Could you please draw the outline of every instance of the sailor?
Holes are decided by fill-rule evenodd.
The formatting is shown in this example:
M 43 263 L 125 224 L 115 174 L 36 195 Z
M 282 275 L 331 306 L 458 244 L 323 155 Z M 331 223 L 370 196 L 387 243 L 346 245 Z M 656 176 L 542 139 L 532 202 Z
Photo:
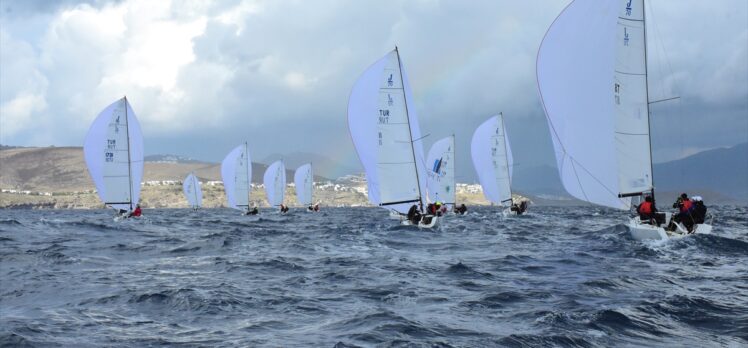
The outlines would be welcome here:
M 126 217 L 140 217 L 142 214 L 142 212 L 139 204 L 136 204 L 136 205 L 135 209 Z
M 527 207 L 527 202 L 525 199 L 521 199 L 519 203 L 515 203 L 510 207 L 511 211 L 516 212 L 517 215 L 521 215 L 526 211 Z
M 311 203 L 307 208 L 308 211 L 314 211 L 314 207 Z
M 412 222 L 414 224 L 418 224 L 418 223 L 421 219 L 421 214 L 417 205 L 414 204 L 409 210 L 407 214 L 407 216 L 408 220 Z
M 317 203 L 313 206 L 313 210 L 316 212 L 318 212 L 320 209 L 319 203 Z
M 695 224 L 703 224 L 705 221 L 707 211 L 707 207 L 704 205 L 702 197 L 698 196 L 692 196 L 691 199 L 693 203 L 693 207 L 692 216 Z
M 467 208 L 465 204 L 464 203 L 459 206 L 460 207 L 455 207 L 454 210 L 457 213 L 462 215 L 466 214 L 467 210 Z
M 655 215 L 656 211 L 657 211 L 653 200 L 651 196 L 646 196 L 644 201 L 637 207 L 637 211 L 639 215 L 641 221 L 646 223 L 659 225 L 656 220 Z
M 283 213 L 287 213 L 289 209 L 288 207 L 283 204 L 280 204 L 280 212 Z
M 675 203 L 673 204 L 673 208 L 678 208 L 680 212 L 673 217 L 673 221 L 677 223 L 679 222 L 683 224 L 690 233 L 694 224 L 694 221 L 692 215 L 693 207 L 693 203 L 688 197 L 686 193 L 682 193 L 677 199 Z M 670 229 L 674 230 L 675 226 L 673 225 Z

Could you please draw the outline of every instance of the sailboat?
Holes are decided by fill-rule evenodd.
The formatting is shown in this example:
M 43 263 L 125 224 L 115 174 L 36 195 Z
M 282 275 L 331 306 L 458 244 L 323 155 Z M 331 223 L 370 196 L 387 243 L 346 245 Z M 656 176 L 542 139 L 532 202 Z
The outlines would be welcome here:
M 234 148 L 223 160 L 221 166 L 221 174 L 227 199 L 228 207 L 244 212 L 245 214 L 249 212 L 251 173 L 252 168 L 250 155 L 246 141 L 245 143 Z
M 271 207 L 280 207 L 281 209 L 284 202 L 286 182 L 285 166 L 282 160 L 278 160 L 270 165 L 266 170 L 263 178 L 264 186 L 268 202 Z
M 426 164 L 430 166 L 427 172 L 427 183 L 429 199 L 433 202 L 440 202 L 442 205 L 454 207 L 456 199 L 455 194 L 455 165 L 454 161 L 455 147 L 455 142 L 454 135 L 439 140 L 433 144 L 428 153 Z
M 84 155 L 89 173 L 95 185 L 99 197 L 106 206 L 117 210 L 119 215 L 132 211 L 139 201 L 140 190 L 144 164 L 143 139 L 140 126 L 127 98 L 123 97 L 102 110 L 92 124 L 86 136 L 84 144 Z
M 294 175 L 294 181 L 297 198 L 299 205 L 307 207 L 309 211 L 315 211 L 312 206 L 313 198 L 313 175 L 311 162 L 297 168 Z
M 561 13 L 548 30 L 541 44 L 537 58 L 537 74 L 538 86 L 552 136 L 560 176 L 565 189 L 573 196 L 581 200 L 616 209 L 627 210 L 633 207 L 632 199 L 649 195 L 654 199 L 655 189 L 652 172 L 650 121 L 649 105 L 658 101 L 650 101 L 648 90 L 646 33 L 644 0 L 575 0 Z M 635 216 L 626 225 L 634 239 L 665 239 L 687 234 L 685 227 L 679 224 L 677 232 L 668 232 L 660 226 L 644 224 Z M 710 224 L 695 225 L 695 233 L 712 233 Z M 670 221 L 669 212 L 665 218 Z
M 396 48 L 368 68 L 358 79 L 354 85 L 349 98 L 348 111 L 348 119 L 349 131 L 366 174 L 369 201 L 373 204 L 401 214 L 407 214 L 414 205 L 418 206 L 423 213 L 426 188 L 423 148 L 418 121 L 412 102 L 410 87 L 399 56 L 399 52 Z M 432 215 L 423 215 L 417 222 L 417 226 L 428 228 L 436 226 L 439 218 Z M 401 220 L 404 225 L 413 224 L 411 220 Z
M 504 122 L 503 114 L 501 113 L 483 122 L 474 133 L 471 144 L 471 154 L 474 166 L 483 190 L 484 197 L 493 203 L 503 207 L 512 207 L 513 203 L 511 186 L 513 159 L 510 145 Z M 508 209 L 507 213 L 512 212 Z
M 194 173 L 190 173 L 184 180 L 183 185 L 183 190 L 189 204 L 192 209 L 196 210 L 202 206 L 202 192 L 199 181 Z

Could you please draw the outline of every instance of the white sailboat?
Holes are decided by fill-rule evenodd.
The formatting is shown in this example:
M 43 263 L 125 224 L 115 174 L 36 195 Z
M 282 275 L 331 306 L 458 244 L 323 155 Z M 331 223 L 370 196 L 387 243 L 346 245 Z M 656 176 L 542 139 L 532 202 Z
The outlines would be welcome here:
M 431 167 L 427 171 L 427 179 L 428 193 L 429 197 L 432 202 L 441 202 L 442 205 L 454 207 L 456 201 L 455 192 L 455 165 L 454 161 L 455 147 L 455 142 L 454 135 L 439 140 L 433 144 L 428 153 L 426 164 Z
M 140 126 L 126 96 L 105 108 L 95 119 L 86 136 L 84 146 L 84 157 L 91 177 L 95 185 L 99 197 L 105 205 L 117 210 L 121 216 L 123 212 L 132 211 L 139 201 L 140 190 L 144 164 L 143 139 Z
M 297 199 L 299 205 L 310 208 L 309 211 L 315 211 L 312 207 L 313 197 L 313 175 L 311 162 L 297 168 L 294 175 L 294 181 Z
M 246 141 L 245 143 L 234 148 L 223 160 L 221 166 L 221 174 L 227 199 L 227 206 L 245 213 L 249 212 L 251 175 L 252 168 L 250 155 Z
M 202 192 L 199 181 L 194 173 L 190 173 L 184 180 L 183 185 L 183 190 L 186 197 L 191 208 L 196 210 L 202 207 Z
M 513 158 L 508 137 L 505 127 L 503 113 L 490 118 L 480 125 L 474 133 L 471 144 L 471 154 L 474 166 L 483 190 L 484 197 L 493 203 L 503 207 L 511 207 L 513 203 L 511 186 Z
M 286 173 L 284 164 L 282 160 L 278 160 L 270 165 L 266 170 L 263 178 L 264 186 L 268 202 L 271 207 L 280 207 L 284 202 L 286 182 Z
M 643 0 L 575 0 L 561 13 L 548 30 L 539 50 L 537 60 L 537 75 L 538 85 L 552 135 L 559 172 L 564 187 L 574 197 L 592 203 L 618 209 L 632 209 L 632 197 L 654 196 L 649 118 L 649 101 L 647 76 L 645 8 Z M 672 233 L 659 226 L 644 224 L 636 217 L 628 222 L 627 227 L 635 239 L 667 239 L 673 235 L 683 235 L 688 233 L 682 225 L 678 226 L 679 232 Z M 695 233 L 711 233 L 711 225 L 696 225 Z
M 368 198 L 371 203 L 401 214 L 407 214 L 413 205 L 419 206 L 421 211 L 424 211 L 426 184 L 422 141 L 417 117 L 412 102 L 410 87 L 401 63 L 398 50 L 396 48 L 368 68 L 357 80 L 350 94 L 348 108 L 348 118 L 349 130 L 358 154 L 366 173 L 368 189 Z M 438 222 L 437 216 L 423 215 L 417 225 L 421 227 L 434 227 Z M 403 220 L 403 224 L 411 224 L 409 220 Z

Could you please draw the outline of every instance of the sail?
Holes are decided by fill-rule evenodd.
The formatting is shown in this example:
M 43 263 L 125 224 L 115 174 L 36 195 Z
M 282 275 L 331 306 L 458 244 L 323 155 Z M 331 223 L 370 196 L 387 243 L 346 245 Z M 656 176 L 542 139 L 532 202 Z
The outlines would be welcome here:
M 307 206 L 312 203 L 313 177 L 312 172 L 312 168 L 311 164 L 305 164 L 297 168 L 294 175 L 294 180 L 296 193 L 299 204 L 303 206 Z
M 191 208 L 200 208 L 202 205 L 202 193 L 199 181 L 194 173 L 190 173 L 185 179 L 183 183 L 183 189 L 185 195 Z
M 126 98 L 122 98 L 105 108 L 95 119 L 88 132 L 84 144 L 84 157 L 91 177 L 95 185 L 99 197 L 104 204 L 116 209 L 132 210 L 139 200 L 141 182 L 143 174 L 143 140 L 140 126 L 134 112 Z
M 575 0 L 559 16 L 551 26 L 542 42 L 537 59 L 537 73 L 538 85 L 552 135 L 559 173 L 564 187 L 572 196 L 592 203 L 622 209 L 630 208 L 630 198 L 618 198 L 619 194 L 639 193 L 652 189 L 652 181 L 646 77 L 643 0 Z
M 371 203 L 404 213 L 414 204 L 423 204 L 422 192 L 426 192 L 426 182 L 422 141 L 409 84 L 396 49 L 389 53 L 369 67 L 357 80 L 349 96 L 348 115 L 349 130 L 358 154 L 366 173 L 369 199 Z
M 251 159 L 246 142 L 232 150 L 224 159 L 221 166 L 221 173 L 228 204 L 230 208 L 241 210 L 246 210 L 249 205 L 249 200 L 251 177 Z
M 426 164 L 430 167 L 427 167 L 428 193 L 430 201 L 435 202 L 439 201 L 445 204 L 455 204 L 455 174 L 454 151 L 454 136 L 450 136 L 442 139 L 433 144 L 428 154 Z
M 285 194 L 286 178 L 285 167 L 282 160 L 278 160 L 270 165 L 265 172 L 263 180 L 268 202 L 272 206 L 278 206 L 283 203 Z
M 483 190 L 484 195 L 489 201 L 501 205 L 511 205 L 511 180 L 513 161 L 508 137 L 504 125 L 502 114 L 490 118 L 479 126 L 474 133 L 471 144 L 471 154 L 474 166 Z

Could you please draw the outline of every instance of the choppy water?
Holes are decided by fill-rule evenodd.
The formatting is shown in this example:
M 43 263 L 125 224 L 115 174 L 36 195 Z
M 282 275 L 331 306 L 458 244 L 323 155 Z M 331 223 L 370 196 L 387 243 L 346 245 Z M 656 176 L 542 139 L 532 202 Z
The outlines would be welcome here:
M 114 223 L 110 211 L 0 211 L 0 345 L 125 346 L 167 345 L 206 346 L 298 346 L 306 347 L 430 346 L 748 346 L 748 208 L 716 207 L 715 236 L 699 235 L 664 243 L 645 244 L 631 240 L 621 224 L 626 214 L 603 209 L 533 207 L 529 216 L 503 218 L 491 208 L 472 209 L 470 216 L 447 218 L 438 232 L 397 226 L 383 210 L 373 208 L 327 209 L 321 215 L 298 212 L 283 217 L 266 211 L 262 217 L 243 217 L 230 210 L 145 210 L 146 219 Z

